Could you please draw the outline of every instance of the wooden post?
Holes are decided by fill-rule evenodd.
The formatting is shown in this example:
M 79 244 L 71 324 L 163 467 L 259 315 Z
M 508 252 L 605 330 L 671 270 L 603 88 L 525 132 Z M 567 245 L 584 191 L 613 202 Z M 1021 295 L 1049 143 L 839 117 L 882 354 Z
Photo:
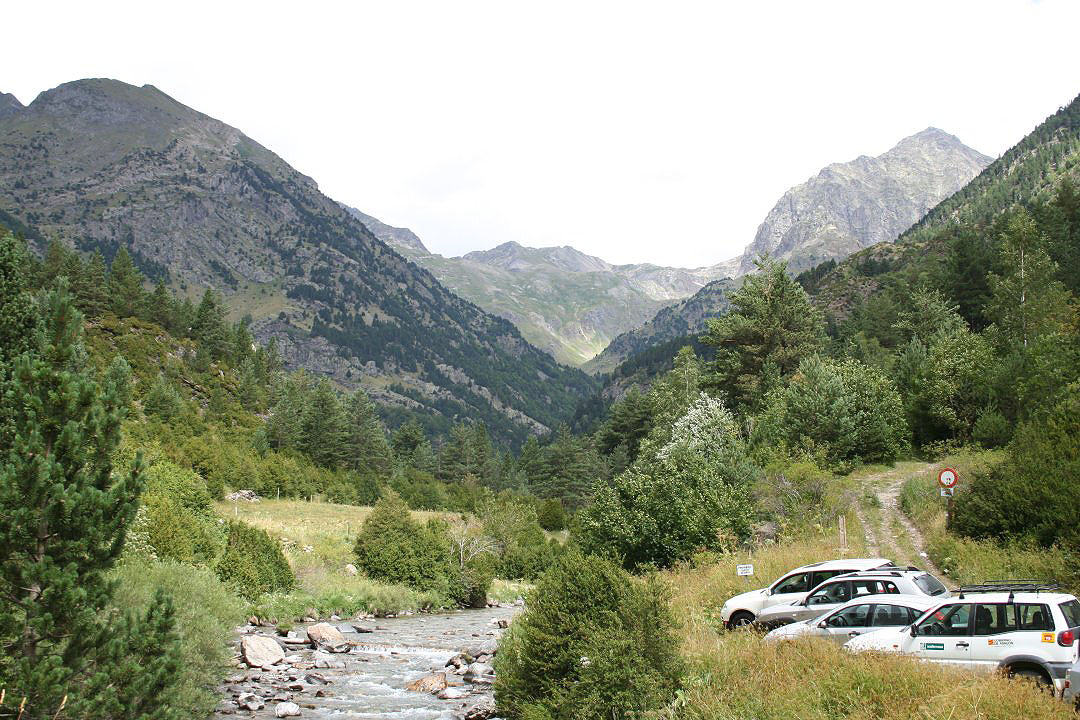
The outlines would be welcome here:
M 946 530 L 950 529 L 954 518 L 954 494 L 950 494 L 947 498 L 946 509 Z
M 846 554 L 847 550 L 847 540 L 846 515 L 840 515 L 838 524 L 841 554 Z

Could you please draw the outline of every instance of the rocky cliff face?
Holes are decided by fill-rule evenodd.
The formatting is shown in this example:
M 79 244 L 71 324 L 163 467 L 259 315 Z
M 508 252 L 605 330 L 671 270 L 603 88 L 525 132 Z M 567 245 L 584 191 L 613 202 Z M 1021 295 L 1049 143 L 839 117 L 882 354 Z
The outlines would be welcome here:
M 800 272 L 828 259 L 841 259 L 861 249 L 880 242 L 891 242 L 933 207 L 965 185 L 993 160 L 962 144 L 956 137 L 935 128 L 929 128 L 899 142 L 895 147 L 878 157 L 862 156 L 850 162 L 830 165 L 810 179 L 785 193 L 766 217 L 738 263 L 740 274 L 752 272 L 754 258 L 764 253 L 787 261 L 792 272 Z
M 366 225 L 319 191 L 316 184 L 240 131 L 182 105 L 152 86 L 136 87 L 112 80 L 83 80 L 44 92 L 27 108 L 8 103 L 0 114 L 0 210 L 48 237 L 57 237 L 83 250 L 101 249 L 107 258 L 123 245 L 150 277 L 166 277 L 174 289 L 196 297 L 207 285 L 221 290 L 236 314 L 251 313 L 258 338 L 278 337 L 289 367 L 305 367 L 330 375 L 342 386 L 365 385 L 379 401 L 427 412 L 484 420 L 503 439 L 517 439 L 561 421 L 590 386 L 590 380 L 527 343 L 509 322 L 486 313 L 445 289 L 431 274 L 415 266 L 375 236 Z

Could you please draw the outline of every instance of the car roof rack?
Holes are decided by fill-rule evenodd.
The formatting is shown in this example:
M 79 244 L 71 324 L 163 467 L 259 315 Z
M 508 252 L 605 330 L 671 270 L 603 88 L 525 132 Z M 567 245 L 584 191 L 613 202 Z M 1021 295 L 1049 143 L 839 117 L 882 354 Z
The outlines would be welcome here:
M 965 593 L 978 594 L 982 593 L 1009 592 L 1009 602 L 1013 601 L 1016 592 L 1030 592 L 1034 593 L 1059 591 L 1061 587 L 1059 583 L 1053 581 L 1030 579 L 1020 579 L 1018 580 L 986 581 L 980 584 L 962 585 L 957 589 L 958 599 L 964 599 Z

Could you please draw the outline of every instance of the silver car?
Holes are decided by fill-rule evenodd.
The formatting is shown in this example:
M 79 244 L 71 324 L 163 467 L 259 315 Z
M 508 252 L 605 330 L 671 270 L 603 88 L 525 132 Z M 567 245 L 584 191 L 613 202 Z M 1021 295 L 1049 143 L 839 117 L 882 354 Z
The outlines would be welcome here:
M 826 637 L 842 644 L 860 635 L 891 627 L 908 626 L 927 610 L 939 604 L 939 600 L 925 595 L 881 594 L 853 599 L 837 608 L 810 619 L 787 624 L 770 631 L 764 638 L 769 641 L 789 640 L 804 637 Z
M 933 576 L 917 568 L 910 567 L 891 570 L 880 570 L 851 573 L 834 577 L 822 583 L 801 599 L 787 604 L 779 604 L 764 610 L 757 616 L 756 623 L 759 627 L 773 628 L 795 622 L 816 618 L 853 600 L 881 594 L 894 595 L 913 595 L 938 598 L 949 596 L 947 588 Z

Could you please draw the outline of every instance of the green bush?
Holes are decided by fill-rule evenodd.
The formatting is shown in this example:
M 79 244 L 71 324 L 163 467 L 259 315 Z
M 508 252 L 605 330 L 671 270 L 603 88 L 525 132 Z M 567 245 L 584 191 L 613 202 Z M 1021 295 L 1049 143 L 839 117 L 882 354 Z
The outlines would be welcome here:
M 146 474 L 147 484 L 142 499 L 142 506 L 130 534 L 128 542 L 139 548 L 144 542 L 153 556 L 196 565 L 212 565 L 221 553 L 224 543 L 224 534 L 221 524 L 214 514 L 211 497 L 201 476 L 167 461 L 159 461 L 149 467 Z
M 369 578 L 391 583 L 400 583 L 421 591 L 434 591 L 448 597 L 459 593 L 453 592 L 449 542 L 444 528 L 436 523 L 421 524 L 414 520 L 404 500 L 390 490 L 376 505 L 364 522 L 356 541 L 355 550 L 359 567 Z
M 184 411 L 184 402 L 174 385 L 163 374 L 159 374 L 154 383 L 143 399 L 142 404 L 146 413 L 155 417 L 164 422 L 168 422 L 177 417 Z
M 1057 544 L 1080 548 L 1080 529 L 1073 520 L 1080 515 L 1080 484 L 1075 481 L 1080 475 L 1080 384 L 1068 387 L 1066 397 L 1042 418 L 1022 424 L 1007 449 L 1005 461 L 995 469 L 977 476 L 957 494 L 954 531 L 976 539 L 1016 540 L 1033 542 L 1045 548 Z
M 496 677 L 495 692 L 499 712 L 514 720 L 545 718 L 595 720 L 642 715 L 671 703 L 679 686 L 682 669 L 666 594 L 657 580 L 637 581 L 610 561 L 572 551 L 559 558 L 545 574 L 530 597 L 527 608 L 502 639 L 495 660 Z
M 972 432 L 972 438 L 983 447 L 990 449 L 1005 446 L 1011 438 L 1012 428 L 1007 419 L 997 410 L 990 408 L 980 414 L 974 425 Z
M 242 618 L 243 604 L 208 568 L 196 568 L 170 560 L 160 561 L 129 558 L 118 566 L 112 574 L 118 585 L 111 604 L 120 611 L 135 612 L 147 607 L 157 589 L 165 589 L 172 597 L 176 614 L 176 630 L 179 634 L 181 661 L 176 684 L 167 704 L 181 717 L 207 717 L 219 701 L 215 686 L 224 677 L 231 655 L 229 642 L 233 629 Z
M 549 531 L 560 531 L 566 529 L 568 522 L 568 516 L 561 502 L 557 499 L 552 498 L 545 501 L 541 504 L 537 514 L 537 518 L 542 529 Z
M 253 600 L 263 594 L 291 590 L 296 584 L 295 577 L 277 542 L 266 531 L 238 522 L 230 522 L 225 549 L 216 568 L 218 577 L 246 599 Z

